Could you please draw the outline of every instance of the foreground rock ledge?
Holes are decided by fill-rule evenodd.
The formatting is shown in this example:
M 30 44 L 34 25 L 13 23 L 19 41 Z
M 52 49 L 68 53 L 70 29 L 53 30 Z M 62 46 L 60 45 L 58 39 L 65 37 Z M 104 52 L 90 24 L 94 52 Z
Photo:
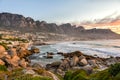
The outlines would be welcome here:
M 99 70 L 97 71 L 105 69 L 111 65 L 112 64 L 114 64 L 120 61 L 120 57 L 115 57 L 105 58 L 101 58 L 96 56 L 94 57 L 95 56 L 86 55 L 79 51 L 74 51 L 76 52 L 67 53 L 63 53 L 61 52 L 57 54 L 60 55 L 65 56 L 63 57 L 65 58 L 60 61 L 54 62 L 50 64 L 48 64 L 46 65 L 46 69 L 61 75 L 64 76 L 65 72 L 69 70 L 74 70 L 81 69 L 85 70 L 88 74 L 90 74 L 94 72 L 94 70 Z
M 19 67 L 25 68 L 29 66 L 30 60 L 29 61 L 28 56 L 32 55 L 33 54 L 39 53 L 41 51 L 39 49 L 35 47 L 31 47 L 31 49 L 29 50 L 25 48 L 20 46 L 16 46 L 11 48 L 7 50 L 6 51 L 4 47 L 0 45 L 0 65 L 4 65 L 9 69 L 7 70 L 12 70 L 16 68 L 21 68 Z

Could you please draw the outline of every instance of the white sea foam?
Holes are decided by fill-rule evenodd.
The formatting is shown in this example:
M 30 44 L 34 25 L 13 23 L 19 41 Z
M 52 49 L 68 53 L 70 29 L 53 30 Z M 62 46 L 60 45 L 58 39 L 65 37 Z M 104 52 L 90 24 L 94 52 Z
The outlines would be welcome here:
M 91 55 L 97 55 L 97 56 L 106 58 L 112 56 L 117 57 L 115 56 L 119 56 L 120 58 L 120 40 L 101 40 L 97 41 L 80 41 L 74 42 L 76 41 L 72 42 L 66 42 L 58 43 L 51 45 L 38 46 L 38 49 L 39 47 L 41 52 L 40 54 L 40 58 L 42 58 L 41 55 L 45 55 L 46 52 L 51 52 L 55 53 L 60 52 L 68 53 L 66 52 L 80 51 L 84 53 L 84 54 Z M 59 55 L 54 55 L 54 59 L 53 61 L 63 58 L 64 57 L 57 56 Z

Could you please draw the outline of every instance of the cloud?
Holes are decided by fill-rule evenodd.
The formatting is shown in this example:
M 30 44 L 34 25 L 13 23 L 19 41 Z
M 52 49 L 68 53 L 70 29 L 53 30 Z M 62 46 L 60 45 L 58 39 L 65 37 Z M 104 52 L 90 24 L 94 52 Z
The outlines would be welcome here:
M 115 21 L 120 20 L 120 15 L 117 11 L 109 15 L 104 17 L 105 18 L 99 19 L 95 19 L 92 21 L 83 21 L 79 24 L 85 25 L 92 24 L 107 24 Z

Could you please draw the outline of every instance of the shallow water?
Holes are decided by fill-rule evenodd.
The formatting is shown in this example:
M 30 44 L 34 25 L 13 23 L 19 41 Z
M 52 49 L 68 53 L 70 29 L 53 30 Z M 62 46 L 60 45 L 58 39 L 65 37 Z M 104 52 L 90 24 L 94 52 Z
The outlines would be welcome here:
M 96 41 L 79 41 L 65 42 L 48 45 L 38 46 L 36 47 L 40 48 L 40 52 L 42 53 L 39 54 L 35 56 L 37 56 L 35 60 L 33 61 L 41 61 L 43 63 L 50 63 L 56 61 L 57 61 L 63 58 L 62 56 L 55 54 L 57 55 L 54 55 L 53 59 L 46 59 L 42 57 L 46 55 L 46 52 L 51 52 L 55 53 L 60 52 L 68 53 L 66 52 L 80 51 L 84 53 L 85 54 L 92 55 L 96 55 L 100 57 L 104 57 L 106 58 L 112 56 L 117 57 L 115 56 L 120 56 L 120 40 L 98 40 Z

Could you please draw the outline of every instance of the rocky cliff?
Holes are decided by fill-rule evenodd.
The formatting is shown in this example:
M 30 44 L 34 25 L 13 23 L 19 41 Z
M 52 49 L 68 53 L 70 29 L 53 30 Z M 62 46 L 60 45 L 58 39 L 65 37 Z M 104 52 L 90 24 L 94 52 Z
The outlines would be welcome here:
M 78 38 L 83 39 L 102 39 L 100 38 L 105 39 L 113 39 L 114 37 L 114 39 L 118 38 L 116 39 L 120 38 L 120 35 L 117 34 L 108 29 L 91 29 L 87 30 L 83 28 L 85 27 L 80 26 L 78 27 L 74 25 L 74 26 L 69 23 L 58 25 L 54 23 L 48 23 L 44 21 L 36 21 L 33 19 L 29 17 L 25 17 L 21 15 L 17 14 L 5 13 L 0 13 L 0 28 L 8 29 L 13 30 L 18 30 L 24 32 L 42 32 L 47 33 L 62 34 L 67 35 L 69 37 L 77 37 L 78 40 Z

